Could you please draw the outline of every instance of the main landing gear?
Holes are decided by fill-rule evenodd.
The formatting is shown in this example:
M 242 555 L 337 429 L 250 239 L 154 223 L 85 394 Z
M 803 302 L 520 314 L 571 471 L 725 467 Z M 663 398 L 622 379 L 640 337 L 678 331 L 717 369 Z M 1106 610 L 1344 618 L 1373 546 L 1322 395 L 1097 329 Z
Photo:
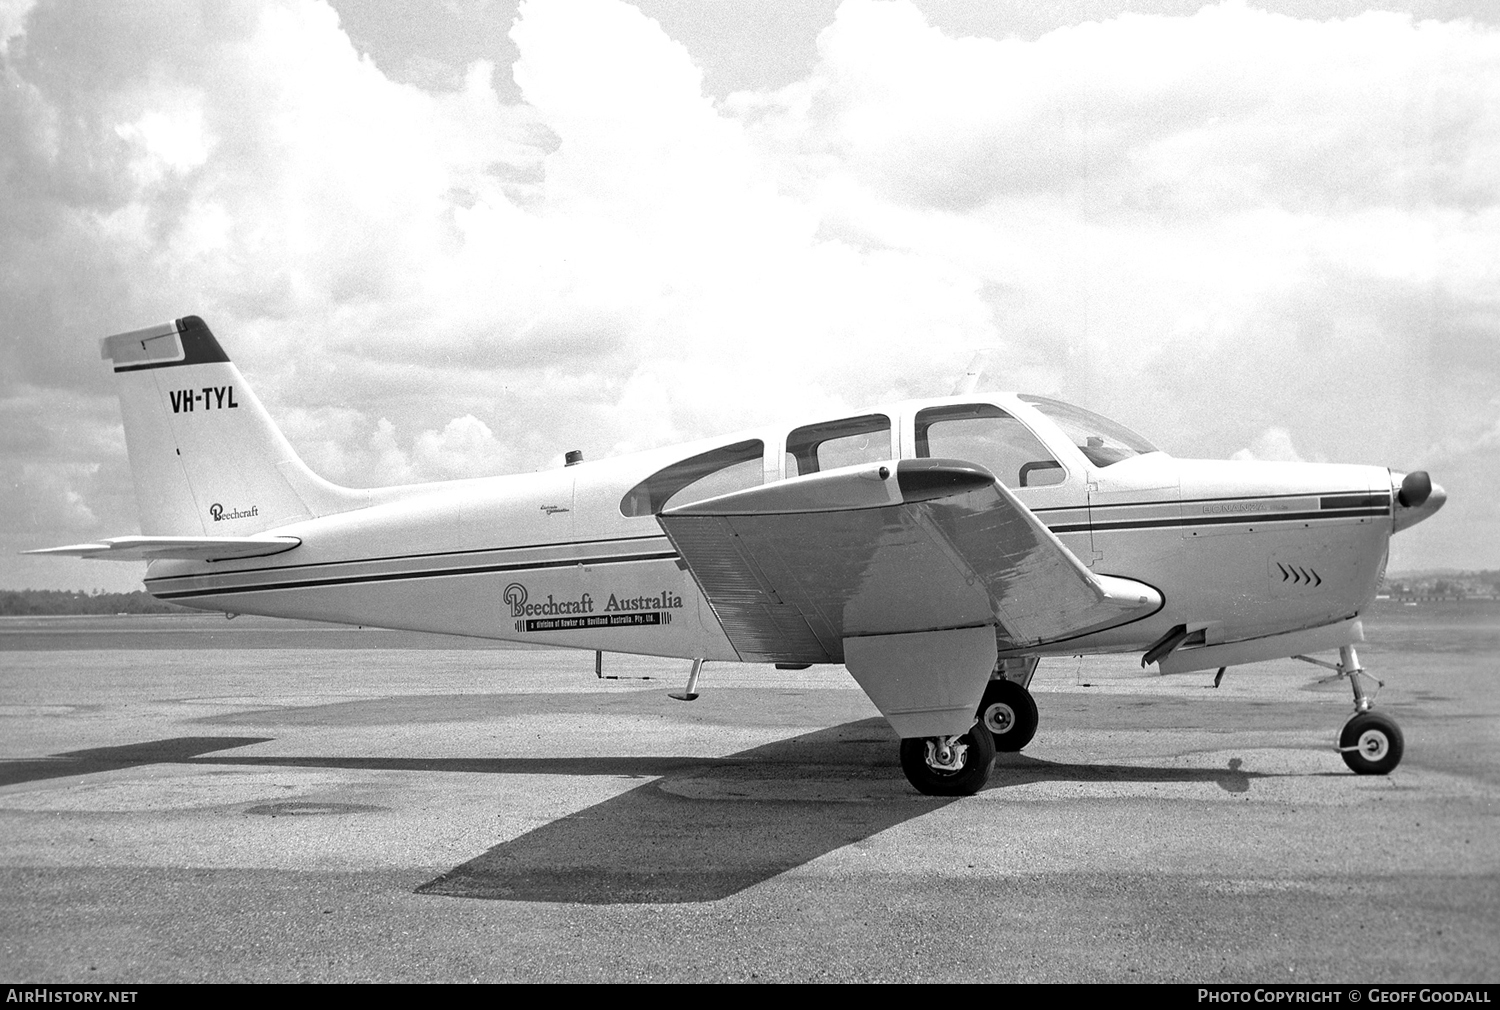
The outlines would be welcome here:
M 1346 765 L 1358 775 L 1388 774 L 1397 767 L 1404 753 L 1404 741 L 1400 728 L 1392 718 L 1372 710 L 1373 698 L 1365 693 L 1360 678 L 1368 675 L 1360 665 L 1353 644 L 1341 647 L 1339 664 L 1332 664 L 1302 656 L 1295 657 L 1334 670 L 1339 677 L 1347 677 L 1351 683 L 1356 712 L 1345 724 L 1340 734 L 1338 749 Z M 1376 680 L 1377 687 L 1384 684 Z
M 1040 659 L 1033 656 L 1001 660 L 982 697 L 976 713 L 977 723 L 964 735 L 953 737 L 907 738 L 900 743 L 900 755 L 903 772 L 914 787 L 924 794 L 938 796 L 973 795 L 986 784 L 996 752 L 1018 752 L 1032 740 L 1038 726 L 1038 709 L 1027 688 Z
M 977 724 L 964 735 L 951 737 L 905 738 L 900 741 L 900 758 L 902 769 L 909 781 L 918 791 L 930 796 L 963 796 L 976 794 L 987 781 L 995 756 L 995 746 L 990 731 Z
M 991 732 L 997 752 L 1018 752 L 1031 742 L 1038 726 L 1038 709 L 1028 689 L 1039 663 L 1039 656 L 1001 658 L 982 697 L 977 713 L 978 720 Z
M 1017 752 L 1024 748 L 1034 737 L 1039 721 L 1037 706 L 1029 691 L 1018 683 L 1007 680 L 992 680 L 987 687 L 980 703 L 978 714 L 980 722 L 991 734 L 996 752 Z

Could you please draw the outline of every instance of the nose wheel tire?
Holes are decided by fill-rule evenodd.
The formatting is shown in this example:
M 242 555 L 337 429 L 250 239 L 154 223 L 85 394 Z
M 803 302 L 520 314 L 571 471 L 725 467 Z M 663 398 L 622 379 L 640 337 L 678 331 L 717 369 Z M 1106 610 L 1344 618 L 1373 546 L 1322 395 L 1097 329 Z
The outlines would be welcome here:
M 960 737 L 905 738 L 900 741 L 900 758 L 902 769 L 909 781 L 918 791 L 930 796 L 963 796 L 976 794 L 987 781 L 995 755 L 993 739 L 984 727 L 977 725 Z
M 995 750 L 1001 752 L 1019 752 L 1033 739 L 1039 722 L 1038 712 L 1034 699 L 1027 690 L 1015 682 L 1006 680 L 992 680 L 987 687 L 979 706 L 978 715 L 980 722 L 992 734 Z
M 1340 735 L 1339 748 L 1343 761 L 1357 774 L 1387 774 L 1399 765 L 1404 749 L 1403 736 L 1395 721 L 1384 715 L 1371 711 L 1356 714 L 1346 723 Z

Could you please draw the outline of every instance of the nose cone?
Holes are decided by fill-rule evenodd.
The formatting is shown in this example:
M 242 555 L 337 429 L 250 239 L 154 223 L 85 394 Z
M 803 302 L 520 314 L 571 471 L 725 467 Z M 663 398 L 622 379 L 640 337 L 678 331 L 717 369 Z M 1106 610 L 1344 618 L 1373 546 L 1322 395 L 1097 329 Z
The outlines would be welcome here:
M 1446 492 L 1440 485 L 1433 482 L 1425 471 L 1416 471 L 1406 474 L 1391 471 L 1393 502 L 1394 531 L 1398 532 L 1416 524 L 1436 513 L 1447 500 Z

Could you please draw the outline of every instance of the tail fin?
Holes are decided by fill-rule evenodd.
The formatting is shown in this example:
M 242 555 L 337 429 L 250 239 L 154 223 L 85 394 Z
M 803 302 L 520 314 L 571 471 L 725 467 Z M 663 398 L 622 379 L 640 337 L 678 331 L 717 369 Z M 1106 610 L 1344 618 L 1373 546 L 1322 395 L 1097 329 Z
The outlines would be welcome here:
M 101 342 L 102 356 L 113 363 L 120 398 L 128 453 L 140 508 L 142 534 L 149 536 L 244 536 L 305 519 L 366 505 L 366 493 L 338 487 L 314 475 L 300 460 L 201 318 L 188 316 L 170 323 L 108 337 Z

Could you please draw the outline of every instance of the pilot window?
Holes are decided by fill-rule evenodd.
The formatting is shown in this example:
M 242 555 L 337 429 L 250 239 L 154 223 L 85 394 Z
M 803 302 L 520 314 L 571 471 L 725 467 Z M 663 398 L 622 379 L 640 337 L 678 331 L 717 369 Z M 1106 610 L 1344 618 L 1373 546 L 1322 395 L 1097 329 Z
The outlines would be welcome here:
M 1039 439 L 1017 419 L 993 404 L 964 404 L 923 409 L 916 416 L 916 455 L 920 458 L 953 458 L 986 466 L 1006 487 L 1019 488 L 1058 484 L 1066 479 L 1066 471 Z
M 890 418 L 882 414 L 872 414 L 802 426 L 788 434 L 786 448 L 786 477 L 810 474 L 824 470 L 893 458 Z
M 763 465 L 764 443 L 757 438 L 718 448 L 680 461 L 662 469 L 632 488 L 621 501 L 621 513 L 626 516 L 648 516 L 673 507 L 760 485 L 764 479 Z
M 1140 435 L 1120 424 L 1090 411 L 1063 402 L 1037 396 L 1025 395 L 1019 398 L 1032 405 L 1060 427 L 1092 464 L 1102 468 L 1135 456 L 1160 451 Z

